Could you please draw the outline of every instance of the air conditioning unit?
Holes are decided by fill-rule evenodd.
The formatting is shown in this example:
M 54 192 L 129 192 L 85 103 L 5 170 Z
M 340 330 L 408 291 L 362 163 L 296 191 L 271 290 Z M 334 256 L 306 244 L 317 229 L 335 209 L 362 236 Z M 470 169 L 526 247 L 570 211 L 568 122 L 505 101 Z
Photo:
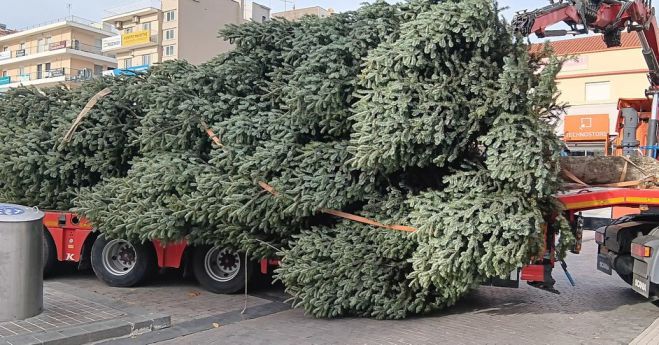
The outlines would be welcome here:
M 140 22 L 140 17 L 138 16 L 133 16 L 133 23 L 135 24 L 139 24 Z

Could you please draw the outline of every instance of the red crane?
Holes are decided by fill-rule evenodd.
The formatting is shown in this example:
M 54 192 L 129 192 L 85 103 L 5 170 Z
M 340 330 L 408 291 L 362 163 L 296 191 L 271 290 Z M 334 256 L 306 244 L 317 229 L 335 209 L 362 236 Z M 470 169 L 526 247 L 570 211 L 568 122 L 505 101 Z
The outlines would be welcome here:
M 652 90 L 659 88 L 659 64 L 657 58 L 659 54 L 659 33 L 653 7 L 648 0 L 625 1 L 621 0 L 569 0 L 558 2 L 537 10 L 520 12 L 514 17 L 512 24 L 515 31 L 525 36 L 533 33 L 540 37 L 586 34 L 590 32 L 601 33 L 608 47 L 616 47 L 621 45 L 621 32 L 625 30 L 638 32 L 643 48 L 643 53 L 649 69 L 649 78 Z M 548 27 L 562 22 L 567 24 L 572 30 L 547 30 Z
M 525 36 L 533 34 L 541 38 L 552 36 L 559 36 L 585 34 L 592 32 L 601 33 L 605 42 L 608 47 L 616 47 L 621 45 L 621 33 L 624 29 L 630 32 L 637 32 L 642 46 L 642 51 L 649 70 L 648 75 L 650 86 L 646 92 L 646 97 L 653 96 L 652 116 L 649 121 L 647 144 L 648 148 L 648 155 L 653 156 L 656 149 L 659 99 L 659 63 L 657 59 L 659 55 L 659 34 L 657 22 L 651 0 L 559 0 L 558 2 L 551 0 L 551 5 L 532 11 L 525 11 L 517 13 L 512 22 L 513 27 L 516 32 Z M 548 30 L 549 27 L 562 22 L 569 26 L 571 30 Z

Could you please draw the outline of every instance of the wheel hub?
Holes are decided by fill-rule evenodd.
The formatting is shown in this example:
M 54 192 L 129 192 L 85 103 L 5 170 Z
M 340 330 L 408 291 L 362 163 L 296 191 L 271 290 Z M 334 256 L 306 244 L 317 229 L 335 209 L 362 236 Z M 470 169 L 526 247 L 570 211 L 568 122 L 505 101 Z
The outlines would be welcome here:
M 227 282 L 235 278 L 240 273 L 241 258 L 238 253 L 225 248 L 213 247 L 206 254 L 204 262 L 205 270 L 209 277 L 219 282 Z
M 106 270 L 112 274 L 119 276 L 128 274 L 134 268 L 137 261 L 137 255 L 134 247 L 129 241 L 119 240 L 113 240 L 106 244 L 102 252 L 103 265 Z

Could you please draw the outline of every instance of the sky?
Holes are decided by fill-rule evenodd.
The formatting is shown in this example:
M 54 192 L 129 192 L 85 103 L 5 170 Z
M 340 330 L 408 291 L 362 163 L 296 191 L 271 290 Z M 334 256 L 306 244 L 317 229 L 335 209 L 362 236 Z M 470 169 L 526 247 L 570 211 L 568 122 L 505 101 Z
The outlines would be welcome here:
M 19 29 L 51 21 L 69 15 L 69 10 L 67 4 L 70 4 L 70 14 L 94 21 L 98 21 L 108 15 L 106 9 L 129 4 L 138 0 L 22 0 L 18 1 L 12 0 L 3 0 L 3 9 L 0 15 L 0 23 L 4 23 L 10 28 Z M 333 8 L 338 11 L 343 11 L 356 9 L 362 1 L 346 0 L 286 0 L 286 4 L 283 0 L 257 0 L 255 1 L 272 8 L 272 13 L 292 8 L 294 3 L 297 8 L 313 6 L 320 6 L 326 8 Z M 514 11 L 525 9 L 535 9 L 546 5 L 550 2 L 546 0 L 499 0 L 500 6 L 511 8 L 504 13 L 507 18 L 512 17 Z M 394 0 L 387 0 L 394 3 Z

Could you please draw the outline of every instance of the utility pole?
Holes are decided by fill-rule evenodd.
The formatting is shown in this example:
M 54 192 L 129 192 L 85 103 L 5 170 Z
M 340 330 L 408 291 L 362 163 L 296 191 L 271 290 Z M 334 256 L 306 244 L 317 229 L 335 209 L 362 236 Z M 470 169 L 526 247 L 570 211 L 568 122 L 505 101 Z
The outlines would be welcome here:
M 293 5 L 293 11 L 295 8 L 295 0 L 279 0 L 284 3 L 284 11 L 288 10 L 287 9 L 287 6 L 289 3 Z

